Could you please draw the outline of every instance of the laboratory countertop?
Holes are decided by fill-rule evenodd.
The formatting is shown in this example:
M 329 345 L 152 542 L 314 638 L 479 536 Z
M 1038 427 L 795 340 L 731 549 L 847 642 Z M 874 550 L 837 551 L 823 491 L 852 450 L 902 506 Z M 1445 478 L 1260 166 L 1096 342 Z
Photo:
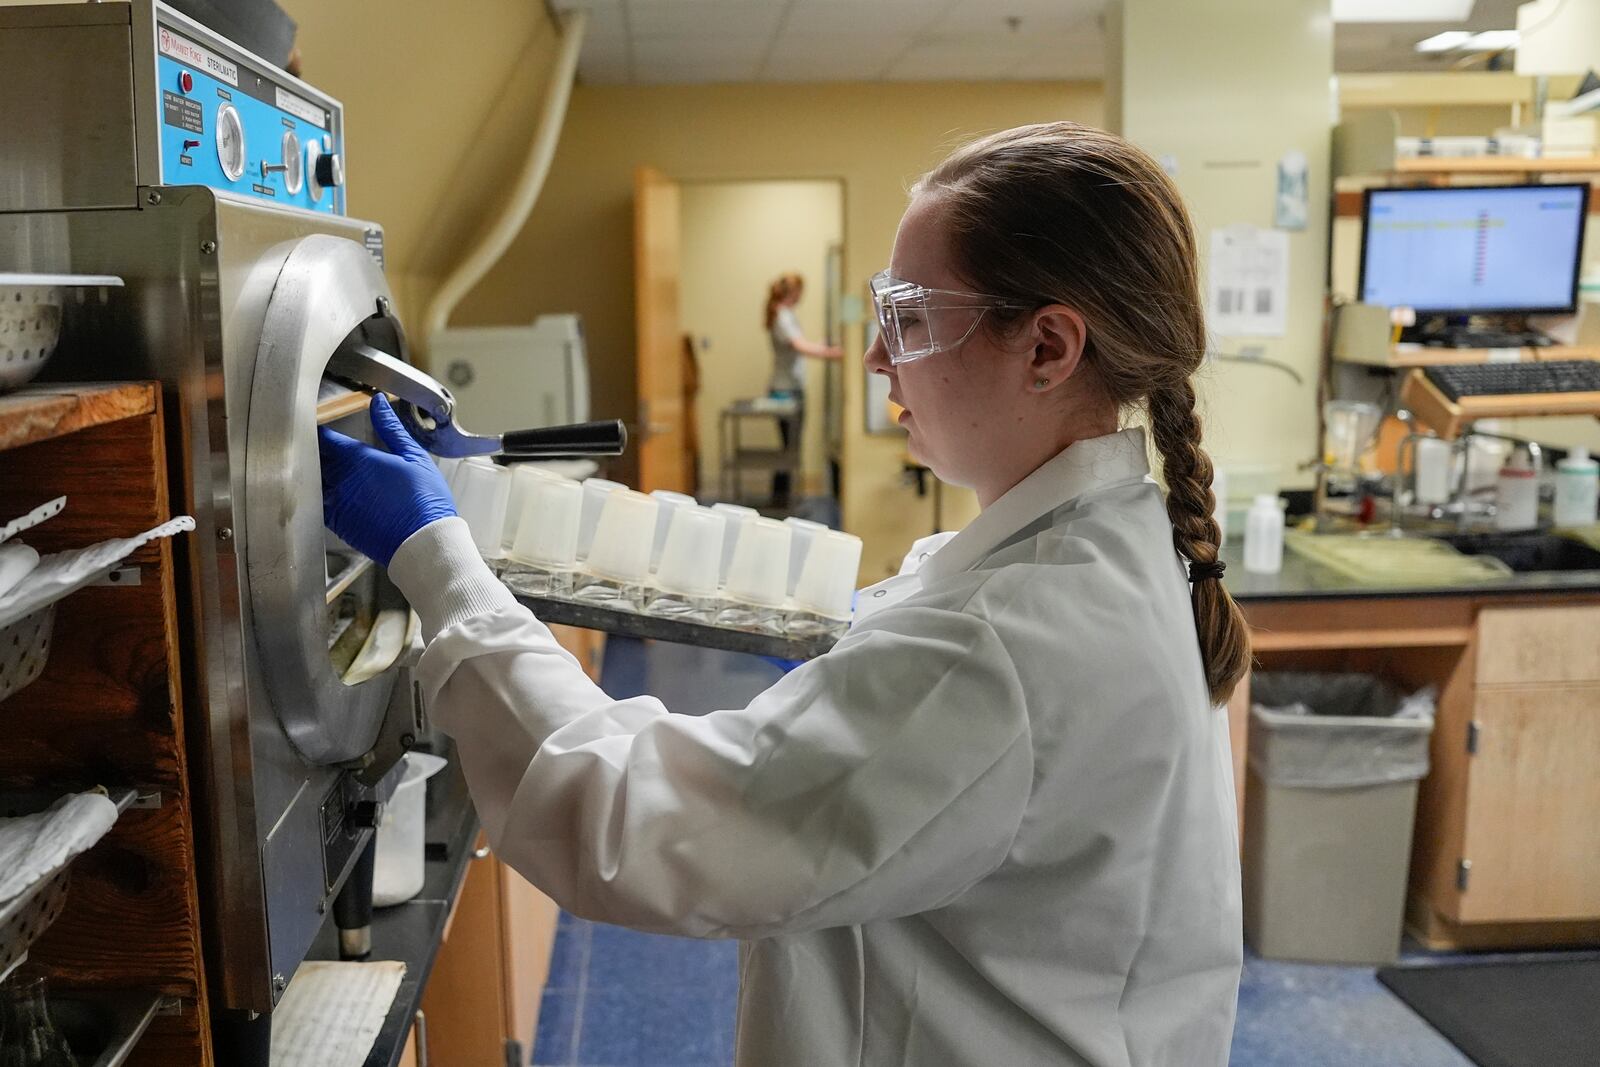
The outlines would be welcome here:
M 1600 570 L 1545 571 L 1516 573 L 1495 580 L 1451 585 L 1409 585 L 1363 582 L 1308 559 L 1285 547 L 1281 571 L 1268 575 L 1249 572 L 1244 567 L 1242 539 L 1229 539 L 1221 554 L 1227 568 L 1224 584 L 1239 603 L 1352 598 L 1407 598 L 1521 596 L 1543 594 L 1600 593 Z

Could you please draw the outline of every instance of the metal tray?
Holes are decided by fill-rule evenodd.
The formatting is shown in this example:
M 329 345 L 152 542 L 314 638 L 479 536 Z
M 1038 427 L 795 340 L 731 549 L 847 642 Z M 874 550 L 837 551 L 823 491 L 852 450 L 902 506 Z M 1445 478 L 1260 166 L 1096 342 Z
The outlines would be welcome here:
M 0 979 L 25 959 L 32 943 L 57 919 L 64 905 L 71 862 L 41 880 L 32 888 L 0 906 Z M 42 794 L 13 794 L 0 795 L 0 814 L 13 816 L 42 810 L 58 798 Z M 120 813 L 125 811 L 136 799 L 135 790 L 123 788 L 107 791 Z
M 47 996 L 50 1017 L 73 1051 L 78 1067 L 121 1067 L 148 1028 L 162 1001 L 160 994 L 146 992 L 65 990 L 52 992 Z
M 682 621 L 570 600 L 516 594 L 518 600 L 530 609 L 542 622 L 567 625 L 627 636 L 790 660 L 809 660 L 826 652 L 837 642 L 832 637 L 803 639 L 775 636 L 702 623 Z

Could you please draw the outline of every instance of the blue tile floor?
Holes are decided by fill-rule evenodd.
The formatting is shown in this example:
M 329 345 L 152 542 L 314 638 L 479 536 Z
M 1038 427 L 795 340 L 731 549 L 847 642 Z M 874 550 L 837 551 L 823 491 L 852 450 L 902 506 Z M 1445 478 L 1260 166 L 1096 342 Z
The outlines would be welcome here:
M 729 1067 L 737 994 L 737 945 L 727 942 L 708 942 L 643 934 L 562 915 L 532 1058 L 537 1067 Z M 1472 1067 L 1470 1062 L 1375 980 L 1373 968 L 1282 963 L 1249 958 L 1241 987 L 1231 1067 Z M 616 698 L 655 693 L 674 711 L 701 714 L 720 707 L 741 706 L 779 676 L 779 668 L 751 657 L 613 638 L 607 646 L 603 687 Z

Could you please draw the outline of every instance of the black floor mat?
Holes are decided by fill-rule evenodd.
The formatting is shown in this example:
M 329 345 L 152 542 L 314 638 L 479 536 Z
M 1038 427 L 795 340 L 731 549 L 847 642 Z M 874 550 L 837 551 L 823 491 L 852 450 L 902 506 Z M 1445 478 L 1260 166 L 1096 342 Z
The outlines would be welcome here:
M 1388 967 L 1378 971 L 1378 979 L 1481 1067 L 1600 1067 L 1600 960 L 1585 955 L 1585 959 Z

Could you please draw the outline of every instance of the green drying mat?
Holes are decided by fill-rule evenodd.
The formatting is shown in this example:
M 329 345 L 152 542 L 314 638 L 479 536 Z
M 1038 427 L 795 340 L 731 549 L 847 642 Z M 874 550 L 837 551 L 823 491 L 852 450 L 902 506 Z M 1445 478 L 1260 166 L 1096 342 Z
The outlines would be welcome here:
M 1426 538 L 1331 534 L 1323 535 L 1290 532 L 1286 536 L 1286 546 L 1301 557 L 1337 572 L 1355 581 L 1370 585 L 1415 587 L 1448 586 L 1500 580 L 1514 573 L 1508 565 L 1492 557 L 1464 555 L 1446 543 Z

